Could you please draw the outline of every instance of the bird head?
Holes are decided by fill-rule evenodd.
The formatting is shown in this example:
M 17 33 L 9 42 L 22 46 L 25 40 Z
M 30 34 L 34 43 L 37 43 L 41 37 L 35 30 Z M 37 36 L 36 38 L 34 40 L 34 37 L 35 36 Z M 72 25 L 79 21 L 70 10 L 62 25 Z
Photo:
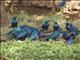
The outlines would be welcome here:
M 68 35 L 68 32 L 63 32 L 62 37 L 66 39 L 67 39 Z
M 49 20 L 47 20 L 43 23 L 49 23 Z
M 71 35 L 74 40 L 76 36 L 76 33 L 75 32 L 71 32 L 70 37 Z
M 13 19 L 16 19 L 18 17 L 14 16 Z

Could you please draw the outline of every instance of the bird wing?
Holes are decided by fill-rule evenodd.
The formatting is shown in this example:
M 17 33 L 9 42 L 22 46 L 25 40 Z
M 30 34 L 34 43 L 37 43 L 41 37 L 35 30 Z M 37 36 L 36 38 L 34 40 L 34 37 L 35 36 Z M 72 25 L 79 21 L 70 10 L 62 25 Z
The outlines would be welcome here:
M 31 39 L 33 40 L 37 38 L 38 36 L 38 32 L 34 30 L 33 32 L 32 30 Z
M 53 32 L 48 38 L 49 39 L 55 39 L 59 36 L 61 32 L 57 31 Z
M 26 39 L 27 34 L 26 36 L 27 32 L 24 32 L 16 36 L 17 40 L 19 38 L 24 38 L 25 37 Z

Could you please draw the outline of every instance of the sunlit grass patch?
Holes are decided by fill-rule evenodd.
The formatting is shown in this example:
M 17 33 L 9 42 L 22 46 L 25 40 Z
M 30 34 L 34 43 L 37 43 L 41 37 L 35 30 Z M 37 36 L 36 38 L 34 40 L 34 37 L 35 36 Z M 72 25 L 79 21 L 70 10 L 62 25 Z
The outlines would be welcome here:
M 22 43 L 16 42 L 17 41 L 12 41 L 0 43 L 0 45 L 1 49 L 0 54 L 2 54 L 3 58 L 4 56 L 6 60 L 33 60 L 31 59 L 36 60 L 64 60 L 62 59 L 67 60 L 75 60 L 75 59 L 79 60 L 80 58 L 80 44 L 76 44 L 70 45 L 67 44 L 62 41 L 56 41 L 58 42 L 50 41 L 47 42 L 39 41 L 40 40 L 34 41 L 27 40 Z

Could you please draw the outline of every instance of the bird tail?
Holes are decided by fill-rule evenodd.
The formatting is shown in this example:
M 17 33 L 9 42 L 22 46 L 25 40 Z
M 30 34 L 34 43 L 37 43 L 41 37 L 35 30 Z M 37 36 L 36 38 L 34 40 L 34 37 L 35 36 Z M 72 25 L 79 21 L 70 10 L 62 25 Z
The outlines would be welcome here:
M 13 32 L 11 31 L 7 33 L 4 35 L 8 38 L 6 39 L 11 39 L 15 38 L 15 35 L 11 33 Z

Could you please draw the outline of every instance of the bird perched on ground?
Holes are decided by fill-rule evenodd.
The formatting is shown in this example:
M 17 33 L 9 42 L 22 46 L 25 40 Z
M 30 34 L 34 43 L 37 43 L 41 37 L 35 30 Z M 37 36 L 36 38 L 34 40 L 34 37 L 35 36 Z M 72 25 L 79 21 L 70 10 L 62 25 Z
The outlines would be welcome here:
M 60 28 L 57 22 L 55 20 L 54 23 L 53 27 L 54 31 L 58 30 Z
M 70 35 L 68 32 L 64 32 L 63 34 L 63 38 L 67 41 L 67 43 L 71 45 L 72 44 L 74 39 L 75 39 L 76 35 L 76 33 L 75 32 L 71 32 Z
M 54 32 L 52 32 L 52 34 L 48 36 L 49 37 L 45 40 L 53 39 L 56 40 L 62 33 L 61 29 L 56 21 L 54 21 L 54 26 L 53 24 Z
M 77 28 L 73 26 L 74 25 L 68 22 L 66 24 L 66 29 L 70 32 L 75 32 L 76 34 L 76 35 L 80 32 Z
M 46 30 L 47 31 L 49 27 L 49 21 L 45 21 L 41 27 L 42 27 L 43 31 Z
M 11 26 L 12 28 L 17 27 L 18 23 L 17 19 L 16 18 L 18 17 L 13 17 L 13 18 L 11 22 Z
M 66 29 L 70 32 L 72 32 L 74 28 L 71 23 L 68 23 L 67 21 L 66 25 Z
M 7 32 L 7 36 L 11 39 L 15 38 L 19 40 L 23 40 L 28 37 L 29 37 L 30 33 L 30 31 L 29 27 L 25 25 L 22 25 L 14 29 L 8 33 Z

